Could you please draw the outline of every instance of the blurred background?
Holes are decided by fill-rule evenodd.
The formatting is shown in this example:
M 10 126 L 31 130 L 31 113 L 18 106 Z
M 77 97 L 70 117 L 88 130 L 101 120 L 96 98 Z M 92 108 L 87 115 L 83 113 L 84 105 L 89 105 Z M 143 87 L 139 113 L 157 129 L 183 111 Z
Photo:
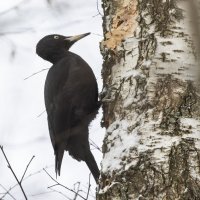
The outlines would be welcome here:
M 47 187 L 54 185 L 55 183 L 43 170 L 44 167 L 55 179 L 54 162 L 54 155 L 49 136 L 43 94 L 45 78 L 48 70 L 42 70 L 51 67 L 51 63 L 43 60 L 35 54 L 35 47 L 37 43 L 43 36 L 54 33 L 69 36 L 88 32 L 92 32 L 90 35 L 76 43 L 70 50 L 80 55 L 92 68 L 96 76 L 100 92 L 102 87 L 101 72 L 102 59 L 99 49 L 99 42 L 103 39 L 102 34 L 102 13 L 100 1 L 92 0 L 77 0 L 73 1 L 59 0 L 7 0 L 0 3 L 0 91 L 0 142 L 16 174 L 20 179 L 28 163 L 33 155 L 35 156 L 29 167 L 24 180 L 22 184 L 27 195 L 28 199 L 32 199 L 36 200 L 43 199 L 53 200 L 68 199 L 83 199 L 80 197 L 75 198 L 75 194 L 60 186 Z M 79 194 L 86 198 L 87 194 L 89 181 L 89 171 L 85 163 L 73 160 L 66 151 L 63 161 L 61 172 L 61 177 L 56 178 L 60 183 L 75 191 L 80 190 Z M 6 191 L 17 183 L 8 167 L 1 151 L 0 153 L 0 198 L 5 200 L 14 199 L 20 200 L 24 198 L 18 186 L 10 190 L 10 194 L 5 195 Z M 90 137 L 101 149 L 104 131 L 100 126 L 102 112 L 100 109 L 99 114 L 90 126 Z M 96 185 L 91 175 L 91 187 L 88 199 L 95 199 L 95 189 Z M 100 151 L 92 145 L 93 152 L 99 167 L 102 155 Z M 41 70 L 43 71 L 25 80 L 24 79 Z

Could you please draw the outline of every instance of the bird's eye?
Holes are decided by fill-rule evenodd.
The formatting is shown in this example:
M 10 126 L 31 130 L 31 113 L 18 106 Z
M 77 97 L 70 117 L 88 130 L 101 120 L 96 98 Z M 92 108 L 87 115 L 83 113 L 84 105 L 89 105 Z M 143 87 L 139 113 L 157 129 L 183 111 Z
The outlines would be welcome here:
M 59 39 L 59 36 L 54 36 L 54 39 Z

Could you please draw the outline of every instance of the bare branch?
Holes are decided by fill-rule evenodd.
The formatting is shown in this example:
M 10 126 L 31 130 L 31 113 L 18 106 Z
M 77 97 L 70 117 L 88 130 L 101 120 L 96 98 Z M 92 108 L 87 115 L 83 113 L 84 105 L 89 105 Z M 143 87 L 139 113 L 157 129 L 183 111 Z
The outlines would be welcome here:
M 93 147 L 101 152 L 103 151 L 100 149 L 100 148 L 93 140 L 89 139 L 90 141 L 90 145 L 93 146 Z
M 103 15 L 100 11 L 98 3 L 99 3 L 98 0 L 96 2 L 96 3 L 98 14 L 92 17 L 95 17 L 99 15 L 101 15 L 103 18 Z
M 16 198 L 8 191 L 10 190 L 7 190 L 1 183 L 0 185 L 6 192 L 12 199 L 16 200 Z M 2 198 L 1 197 L 1 199 L 2 199 Z
M 28 200 L 28 199 L 23 188 L 21 183 L 18 179 L 14 171 L 11 166 L 9 161 L 3 149 L 3 146 L 0 146 L 0 148 L 4 156 L 4 158 L 5 158 L 8 165 L 8 167 L 11 171 L 17 182 L 23 194 L 25 199 Z
M 89 192 L 88 198 L 91 197 L 94 199 L 95 199 L 95 196 L 92 191 L 90 187 L 90 194 Z M 87 192 L 89 191 L 87 191 L 81 190 L 81 195 L 82 193 L 85 194 L 87 197 Z M 82 185 L 82 187 L 83 187 L 87 190 L 88 190 L 88 185 L 86 186 L 87 185 Z
M 80 189 L 79 191 L 80 187 L 80 182 L 78 182 L 74 184 L 74 192 L 75 190 L 75 186 L 78 185 L 77 188 L 75 195 L 73 199 L 74 200 L 76 200 L 78 196 Z
M 43 172 L 43 169 L 40 170 L 34 173 L 30 174 L 26 177 L 22 180 L 24 181 L 35 175 L 40 173 Z M 13 185 L 10 189 L 9 187 L 9 190 L 5 193 L 4 194 L 1 198 L 0 196 L 0 200 L 4 198 L 9 192 L 17 186 L 19 185 L 17 184 Z M 47 169 L 52 167 L 54 166 L 49 166 L 45 167 L 45 169 Z
M 73 190 L 60 183 L 56 180 L 48 173 L 46 169 L 43 169 L 48 176 L 56 183 L 58 183 L 54 185 L 54 186 L 58 185 L 68 190 L 69 191 L 74 192 L 72 193 L 76 194 L 76 191 Z M 82 196 L 83 195 L 77 194 L 81 199 L 88 200 Z M 53 186 L 49 187 L 47 188 L 52 188 Z
M 89 178 L 88 189 L 86 199 L 88 199 L 90 191 L 91 183 L 90 185 L 91 177 L 91 173 L 89 173 Z
M 58 193 L 66 198 L 66 199 L 71 200 L 73 199 L 71 199 L 61 192 L 56 190 L 52 188 L 48 188 L 54 192 Z
M 22 182 L 24 177 L 30 164 L 35 157 L 36 156 L 32 156 L 32 157 L 28 164 L 27 165 L 22 177 L 20 181 L 21 184 Z
M 43 195 L 55 192 L 53 191 L 48 191 L 46 192 L 41 192 L 36 194 L 32 194 L 28 196 L 34 197 Z
M 45 109 L 44 111 L 40 113 L 37 117 L 38 118 L 43 115 L 46 111 Z
M 95 35 L 103 38 L 103 35 L 95 33 L 90 33 L 93 35 Z
M 45 68 L 41 70 L 37 72 L 36 72 L 29 76 L 23 79 L 25 80 L 29 79 L 29 78 L 42 72 L 49 69 L 50 68 Z
M 54 184 L 50 186 L 48 186 L 48 190 L 49 189 L 53 187 L 60 185 L 56 183 L 57 184 Z
M 50 188 L 49 187 L 50 191 L 45 192 L 41 192 L 36 194 L 29 195 L 33 197 L 44 195 L 50 193 L 58 193 L 64 197 L 69 200 L 73 200 L 71 199 L 61 192 L 57 190 Z

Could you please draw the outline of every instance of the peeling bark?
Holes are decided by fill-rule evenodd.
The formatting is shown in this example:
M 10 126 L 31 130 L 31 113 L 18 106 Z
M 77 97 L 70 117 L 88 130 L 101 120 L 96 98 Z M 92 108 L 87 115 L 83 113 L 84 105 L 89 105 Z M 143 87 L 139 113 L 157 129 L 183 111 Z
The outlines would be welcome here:
M 106 127 L 107 131 L 104 141 L 103 148 L 104 158 L 103 156 L 100 189 L 97 195 L 98 200 L 112 199 L 127 200 L 131 199 L 144 200 L 179 200 L 200 200 L 200 105 L 199 86 L 197 82 L 197 62 L 195 48 L 193 41 L 194 29 L 190 28 L 189 24 L 194 21 L 188 13 L 189 1 L 179 0 L 103 0 L 104 18 L 103 16 L 104 39 L 101 44 L 101 50 L 104 60 L 102 73 L 104 87 L 102 95 L 104 115 L 102 124 Z

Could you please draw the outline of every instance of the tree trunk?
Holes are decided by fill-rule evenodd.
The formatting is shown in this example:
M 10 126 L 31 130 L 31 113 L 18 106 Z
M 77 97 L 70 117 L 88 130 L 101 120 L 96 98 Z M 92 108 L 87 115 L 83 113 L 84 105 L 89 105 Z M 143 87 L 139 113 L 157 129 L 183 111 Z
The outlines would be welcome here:
M 104 39 L 101 44 L 101 49 L 104 60 L 102 73 L 104 81 L 104 87 L 102 95 L 104 115 L 103 124 L 107 130 L 103 146 L 102 172 L 100 182 L 100 190 L 97 196 L 98 200 L 135 200 L 162 200 L 200 200 L 200 194 L 200 105 L 199 88 L 196 75 L 197 63 L 195 48 L 192 39 L 194 34 L 189 26 L 193 20 L 189 14 L 188 9 L 191 1 L 175 0 L 103 0 L 104 18 L 103 16 Z

